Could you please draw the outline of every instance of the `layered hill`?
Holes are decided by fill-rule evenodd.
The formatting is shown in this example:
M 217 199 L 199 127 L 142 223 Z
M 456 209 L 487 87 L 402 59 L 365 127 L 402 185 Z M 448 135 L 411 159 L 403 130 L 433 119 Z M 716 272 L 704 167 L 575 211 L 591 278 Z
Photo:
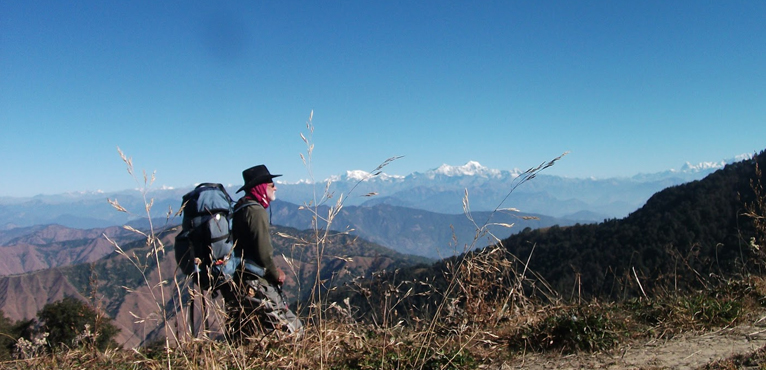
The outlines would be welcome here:
M 117 341 L 129 347 L 136 346 L 164 333 L 166 329 L 184 325 L 183 316 L 178 313 L 188 299 L 187 288 L 189 282 L 176 272 L 173 242 L 179 228 L 168 228 L 157 235 L 165 250 L 154 254 L 144 238 L 135 235 L 130 242 L 118 243 L 123 253 L 109 253 L 103 258 L 94 262 L 40 270 L 34 272 L 0 277 L 0 308 L 10 320 L 31 319 L 44 305 L 69 296 L 91 301 L 112 318 L 121 330 Z M 273 237 L 277 265 L 287 273 L 286 294 L 290 300 L 310 296 L 318 276 L 322 283 L 322 288 L 329 289 L 353 277 L 369 275 L 373 272 L 398 268 L 427 261 L 421 257 L 404 255 L 355 237 L 334 233 L 328 234 L 321 244 L 317 244 L 314 232 L 274 226 Z M 25 237 L 29 240 L 43 239 L 52 232 L 44 228 Z M 83 236 L 97 231 L 70 230 L 73 235 L 83 232 Z M 166 328 L 163 316 L 172 321 Z M 56 226 L 57 234 L 65 231 Z
M 121 241 L 128 239 L 135 238 L 135 234 L 120 227 L 111 227 L 103 229 L 92 229 L 84 230 L 68 228 L 58 225 L 41 225 L 33 227 L 12 229 L 0 232 L 0 275 L 9 275 L 96 261 L 114 252 L 114 247 L 102 236 L 107 234 L 112 240 Z
M 467 214 L 445 214 L 382 203 L 372 206 L 351 206 L 342 208 L 329 225 L 330 229 L 343 232 L 348 231 L 365 239 L 403 253 L 417 255 L 435 259 L 448 257 L 491 244 L 497 240 L 485 235 L 477 235 L 475 223 L 482 224 L 488 221 L 493 224 L 487 229 L 500 239 L 527 228 L 534 229 L 556 225 L 573 225 L 577 220 L 557 218 L 541 215 L 509 211 L 487 212 L 471 212 L 472 221 Z M 313 214 L 300 207 L 286 202 L 273 202 L 272 223 L 302 229 L 312 228 Z M 327 215 L 330 207 L 319 207 L 317 213 L 321 216 Z M 320 228 L 328 228 L 328 222 L 321 220 L 317 223 Z
M 423 256 L 429 258 L 442 258 L 462 253 L 477 247 L 482 247 L 495 241 L 487 236 L 477 237 L 475 224 L 464 214 L 443 214 L 386 204 L 344 207 L 329 226 L 332 231 L 347 232 L 401 253 Z M 84 230 L 70 228 L 59 225 L 38 225 L 38 226 L 0 230 L 0 275 L 15 274 L 50 268 L 95 261 L 115 251 L 101 234 L 106 234 L 113 240 L 120 242 L 136 235 L 120 227 L 99 228 Z M 533 229 L 555 225 L 572 225 L 577 221 L 519 212 L 475 212 L 471 215 L 479 224 L 489 220 L 493 223 L 507 226 L 493 226 L 488 229 L 499 238 L 504 238 L 528 227 Z M 300 230 L 312 228 L 313 213 L 289 202 L 275 201 L 272 205 L 272 222 L 277 225 L 296 228 Z M 154 225 L 176 226 L 181 218 L 156 219 Z M 148 219 L 137 219 L 129 223 L 136 229 L 149 229 Z M 329 207 L 321 207 L 316 211 L 321 215 L 326 215 Z M 328 223 L 320 221 L 319 228 L 328 228 Z
M 463 212 L 462 203 L 463 193 L 467 190 L 471 196 L 472 211 L 490 211 L 496 208 L 523 172 L 517 169 L 511 171 L 491 169 L 472 161 L 461 166 L 444 165 L 424 172 L 415 172 L 405 176 L 389 176 L 383 173 L 376 176 L 363 171 L 351 171 L 316 184 L 304 182 L 279 184 L 278 198 L 293 204 L 311 203 L 315 194 L 322 193 L 328 184 L 328 191 L 338 197 L 344 193 L 345 206 L 372 206 L 380 203 L 444 214 L 459 214 Z M 717 163 L 686 164 L 680 169 L 651 174 L 641 174 L 631 177 L 595 179 L 591 178 L 567 178 L 542 174 L 516 191 L 505 206 L 514 207 L 526 212 L 570 219 L 596 222 L 610 217 L 622 217 L 641 206 L 654 193 L 667 187 L 702 178 L 731 160 Z M 150 189 L 145 193 L 135 189 L 106 193 L 98 191 L 45 195 L 24 198 L 0 197 L 0 230 L 44 224 L 56 224 L 83 229 L 121 225 L 131 220 L 147 216 L 143 204 L 150 199 L 154 203 L 152 217 L 163 217 L 169 208 L 177 212 L 181 204 L 181 197 L 193 187 L 187 187 Z M 116 199 L 125 208 L 136 213 L 115 212 L 106 199 Z M 227 185 L 232 193 L 240 185 Z M 363 196 L 372 193 L 377 195 L 373 197 Z M 205 181 L 217 181 L 214 179 L 199 179 Z

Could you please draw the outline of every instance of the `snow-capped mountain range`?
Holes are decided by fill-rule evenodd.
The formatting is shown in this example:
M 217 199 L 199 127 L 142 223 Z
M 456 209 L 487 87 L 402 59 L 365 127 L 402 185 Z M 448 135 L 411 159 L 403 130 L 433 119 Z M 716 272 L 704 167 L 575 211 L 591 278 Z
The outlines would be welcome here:
M 322 199 L 312 199 L 315 193 L 321 193 L 325 188 L 326 181 L 331 181 L 328 204 L 334 204 L 342 193 L 345 206 L 372 206 L 384 204 L 448 214 L 463 214 L 463 196 L 468 193 L 471 211 L 489 211 L 502 207 L 513 207 L 525 212 L 586 221 L 601 221 L 606 218 L 623 217 L 640 207 L 653 194 L 667 187 L 699 179 L 729 163 L 750 158 L 748 154 L 726 161 L 701 163 L 694 165 L 687 163 L 678 170 L 670 170 L 652 174 L 640 174 L 629 178 L 581 179 L 540 174 L 534 179 L 517 188 L 506 198 L 522 171 L 490 169 L 473 160 L 458 166 L 445 164 L 424 172 L 414 172 L 406 176 L 379 173 L 375 175 L 365 171 L 355 170 L 333 177 L 320 184 L 313 184 L 307 181 L 280 184 L 277 195 L 279 200 L 299 205 L 319 203 Z M 131 219 L 145 217 L 143 199 L 138 191 L 134 189 L 112 193 L 96 192 L 82 192 L 21 198 L 0 197 L 0 229 L 51 223 L 74 227 L 98 227 L 123 224 Z M 176 188 L 164 187 L 151 190 L 149 195 L 154 199 L 153 217 L 165 216 L 169 209 L 178 210 L 181 196 L 194 186 Z M 137 210 L 137 214 L 118 213 L 106 202 L 106 198 L 117 199 L 124 208 Z M 227 185 L 233 195 L 240 184 Z M 505 198 L 505 204 L 499 204 Z
M 519 169 L 507 170 L 494 169 L 483 166 L 478 161 L 470 161 L 463 165 L 455 166 L 447 164 L 443 164 L 436 168 L 421 172 L 415 172 L 406 176 L 381 173 L 375 176 L 369 172 L 361 170 L 354 170 L 348 171 L 343 175 L 332 176 L 324 181 L 338 182 L 342 181 L 365 182 L 375 181 L 392 182 L 405 181 L 409 179 L 422 178 L 433 180 L 438 178 L 461 177 L 471 177 L 492 179 L 515 178 L 524 172 Z M 715 162 L 703 162 L 696 164 L 687 162 L 678 169 L 672 169 L 652 174 L 637 174 L 631 178 L 643 182 L 648 177 L 660 177 L 677 176 L 694 178 L 700 173 L 708 173 L 722 168 L 727 164 L 751 158 L 753 156 L 746 154 L 742 154 L 732 159 Z M 310 184 L 308 180 L 302 180 L 298 183 Z M 295 183 L 289 183 L 279 182 L 284 185 L 295 185 Z
M 699 179 L 729 163 L 750 157 L 741 156 L 728 161 L 702 163 L 695 165 L 687 163 L 678 170 L 673 169 L 653 174 L 639 174 L 629 178 L 581 179 L 540 174 L 534 179 L 517 188 L 504 205 L 497 204 L 508 194 L 523 171 L 519 170 L 501 170 L 488 168 L 473 160 L 459 166 L 445 164 L 424 172 L 415 172 L 405 176 L 395 176 L 381 173 L 376 176 L 364 171 L 349 171 L 344 175 L 332 178 L 332 191 L 336 194 L 344 194 L 345 204 L 370 206 L 382 203 L 450 214 L 463 212 L 462 198 L 467 190 L 472 211 L 487 211 L 503 206 L 556 217 L 570 217 L 594 221 L 625 216 L 642 205 L 654 193 L 667 187 Z M 312 185 L 308 183 L 294 184 L 285 183 L 280 186 L 279 199 L 298 204 L 305 204 Z M 372 198 L 363 196 L 370 193 L 378 194 Z M 352 188 L 356 194 L 350 193 Z
M 428 171 L 424 174 L 429 178 L 434 178 L 438 175 L 450 177 L 465 176 L 473 176 L 489 178 L 497 178 L 503 176 L 503 171 L 495 169 L 491 169 L 483 166 L 478 162 L 474 161 L 468 161 L 465 165 L 459 166 L 452 166 L 444 164 L 433 170 Z M 512 176 L 517 175 L 520 171 L 516 170 L 512 172 L 505 171 Z

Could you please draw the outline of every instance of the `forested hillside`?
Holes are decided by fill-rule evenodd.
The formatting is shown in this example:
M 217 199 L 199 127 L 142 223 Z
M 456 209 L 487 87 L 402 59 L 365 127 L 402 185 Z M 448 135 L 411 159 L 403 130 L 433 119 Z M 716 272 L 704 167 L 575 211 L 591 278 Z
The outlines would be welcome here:
M 392 283 L 397 287 L 402 300 L 396 309 L 404 313 L 419 311 L 417 317 L 428 317 L 454 289 L 469 285 L 479 278 L 486 284 L 475 292 L 486 298 L 516 285 L 537 298 L 588 299 L 594 297 L 615 299 L 709 287 L 728 278 L 761 273 L 761 252 L 750 245 L 756 234 L 753 219 L 744 215 L 746 205 L 754 204 L 756 197 L 752 186 L 758 187 L 755 162 L 762 168 L 766 165 L 766 157 L 763 152 L 752 159 L 729 165 L 701 180 L 665 189 L 651 197 L 643 207 L 623 219 L 606 220 L 602 223 L 538 229 L 527 229 L 481 251 L 438 262 L 430 266 L 423 265 L 383 275 L 371 282 L 358 282 L 339 292 L 335 299 L 349 298 L 360 307 L 361 316 L 371 315 L 383 303 L 379 299 L 361 294 Z
M 755 160 L 763 167 L 766 157 L 761 153 L 757 158 L 730 165 L 700 180 L 666 189 L 652 196 L 643 207 L 623 219 L 608 220 L 600 224 L 559 227 L 534 231 L 528 230 L 502 241 L 507 250 L 524 260 L 532 253 L 529 268 L 538 273 L 560 293 L 568 293 L 576 283 L 580 292 L 588 296 L 621 297 L 640 294 L 641 287 L 648 294 L 655 289 L 688 288 L 708 283 L 711 276 L 730 277 L 741 274 L 758 272 L 750 242 L 755 233 L 753 220 L 743 215 L 746 205 L 755 201 L 751 181 L 756 181 Z

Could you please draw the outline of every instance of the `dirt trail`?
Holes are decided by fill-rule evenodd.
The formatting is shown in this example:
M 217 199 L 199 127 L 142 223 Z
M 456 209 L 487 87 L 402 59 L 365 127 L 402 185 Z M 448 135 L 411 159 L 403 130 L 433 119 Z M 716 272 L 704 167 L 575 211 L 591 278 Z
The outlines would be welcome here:
M 564 356 L 546 355 L 527 355 L 499 365 L 493 369 L 602 369 L 696 369 L 713 361 L 727 358 L 734 355 L 750 353 L 766 345 L 766 328 L 750 324 L 701 334 L 683 334 L 666 341 L 655 340 L 641 342 L 637 340 L 610 351 L 593 354 L 580 354 Z

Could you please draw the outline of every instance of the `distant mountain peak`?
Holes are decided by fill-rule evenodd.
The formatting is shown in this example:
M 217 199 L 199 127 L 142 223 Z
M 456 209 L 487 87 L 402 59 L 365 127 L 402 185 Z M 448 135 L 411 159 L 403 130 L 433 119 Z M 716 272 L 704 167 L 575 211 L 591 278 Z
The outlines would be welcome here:
M 714 169 L 718 169 L 722 168 L 726 165 L 726 161 L 722 161 L 718 162 L 701 162 L 697 164 L 691 164 L 690 162 L 686 162 L 680 169 L 681 172 L 699 172 Z
M 499 177 L 502 175 L 502 171 L 495 169 L 491 169 L 482 165 L 476 161 L 468 161 L 465 165 L 459 166 L 452 166 L 447 164 L 443 164 L 437 168 L 426 172 L 426 173 L 431 179 L 436 175 L 440 175 L 449 177 L 468 176 L 493 177 Z
M 350 180 L 361 181 L 365 181 L 371 178 L 372 174 L 366 171 L 360 170 L 352 170 L 346 172 L 346 179 Z
M 697 164 L 693 164 L 689 162 L 687 162 L 681 167 L 680 172 L 691 172 L 693 173 L 720 169 L 724 167 L 728 164 L 734 163 L 752 158 L 752 154 L 740 154 L 731 159 L 723 160 L 716 162 L 701 162 Z
M 365 181 L 369 181 L 373 179 L 376 179 L 380 181 L 391 181 L 400 180 L 404 179 L 404 176 L 396 175 L 391 175 L 381 172 L 377 174 L 373 174 L 369 172 L 361 170 L 351 170 L 346 172 L 344 175 L 340 176 L 335 175 L 330 177 L 326 181 L 336 182 L 341 181 L 349 181 L 354 182 Z

